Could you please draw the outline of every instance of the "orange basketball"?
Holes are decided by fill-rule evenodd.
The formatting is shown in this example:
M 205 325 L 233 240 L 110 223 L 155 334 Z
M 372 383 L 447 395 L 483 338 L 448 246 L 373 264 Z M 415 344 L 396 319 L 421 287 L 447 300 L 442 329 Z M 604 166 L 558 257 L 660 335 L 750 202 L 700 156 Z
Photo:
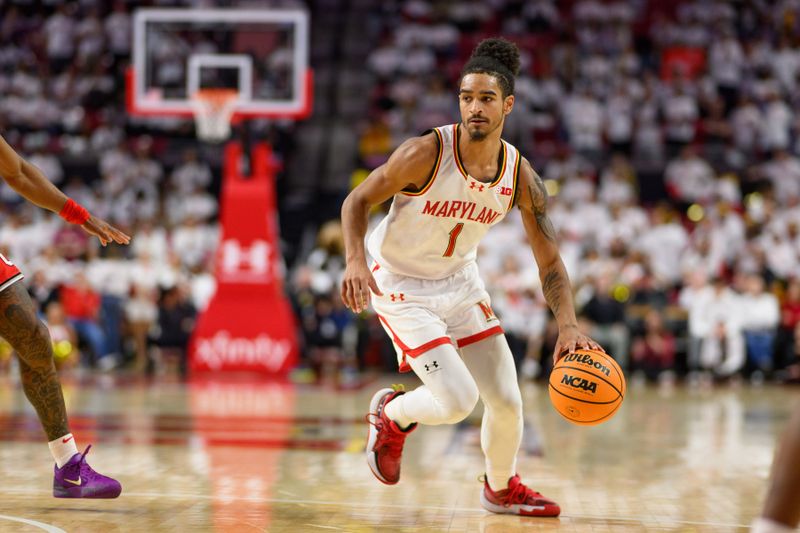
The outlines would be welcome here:
M 612 417 L 623 401 L 626 390 L 626 382 L 620 367 L 608 354 L 593 350 L 580 349 L 560 359 L 554 367 L 549 380 L 549 393 L 551 401 L 558 412 L 570 422 L 580 425 L 595 425 L 606 421 Z

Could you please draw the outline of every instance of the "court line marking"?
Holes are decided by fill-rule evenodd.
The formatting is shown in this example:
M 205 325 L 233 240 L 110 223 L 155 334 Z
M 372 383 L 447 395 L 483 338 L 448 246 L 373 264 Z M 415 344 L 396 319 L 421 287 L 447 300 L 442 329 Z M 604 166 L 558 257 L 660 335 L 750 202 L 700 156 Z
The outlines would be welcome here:
M 28 519 L 17 517 L 5 515 L 0 515 L 0 520 L 5 520 L 22 523 L 24 524 L 33 526 L 48 532 L 49 533 L 66 533 L 66 531 L 54 526 L 40 522 Z
M 301 499 L 248 497 L 226 496 L 227 500 L 238 502 L 330 506 L 347 507 L 356 509 L 371 508 L 369 509 L 381 508 L 407 510 L 411 508 L 426 511 L 446 511 L 463 513 L 484 514 L 489 512 L 479 508 L 455 507 L 444 506 L 418 505 L 413 506 L 398 504 L 367 502 L 363 503 Z M 627 522 L 644 525 L 651 523 L 677 525 L 746 528 L 750 525 L 726 523 L 683 520 L 657 516 L 634 516 L 622 517 L 612 516 L 569 514 L 561 514 L 559 518 L 567 518 L 581 520 L 600 520 L 620 522 Z M 159 499 L 206 500 L 216 500 L 220 498 L 213 495 L 189 493 L 131 492 L 123 492 L 122 497 Z M 37 490 L 14 489 L 3 490 L 1 494 L 50 494 L 49 492 Z M 55 528 L 51 533 L 67 533 Z

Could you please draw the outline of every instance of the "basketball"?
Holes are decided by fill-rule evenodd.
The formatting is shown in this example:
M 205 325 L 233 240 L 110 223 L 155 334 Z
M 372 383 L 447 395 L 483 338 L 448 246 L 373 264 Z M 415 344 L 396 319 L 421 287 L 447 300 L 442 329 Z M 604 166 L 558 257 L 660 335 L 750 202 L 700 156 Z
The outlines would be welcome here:
M 579 349 L 559 360 L 551 373 L 549 381 L 549 393 L 552 404 L 561 415 L 572 423 L 580 425 L 596 425 L 608 420 L 616 413 L 624 398 L 626 390 L 626 382 L 620 367 L 609 355 L 599 351 L 583 349 Z

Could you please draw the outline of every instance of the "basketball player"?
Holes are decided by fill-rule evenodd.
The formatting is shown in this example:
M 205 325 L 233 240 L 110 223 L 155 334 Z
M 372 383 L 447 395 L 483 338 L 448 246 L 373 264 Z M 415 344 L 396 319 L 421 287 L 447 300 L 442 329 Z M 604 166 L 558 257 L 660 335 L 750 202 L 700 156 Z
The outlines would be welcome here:
M 56 463 L 54 475 L 53 496 L 60 498 L 116 498 L 122 490 L 118 481 L 97 473 L 85 462 L 90 446 L 80 454 L 68 424 L 65 405 L 54 363 L 51 340 L 46 326 L 37 318 L 34 306 L 24 286 L 19 281 L 24 277 L 19 268 L 0 254 L 0 336 L 11 344 L 18 356 L 23 388 L 28 399 L 34 407 L 49 441 L 49 447 Z M 39 169 L 24 160 L 0 136 L 0 175 L 8 185 L 23 197 L 38 206 L 57 213 L 67 221 L 81 226 L 86 232 L 99 238 L 103 247 L 112 241 L 121 244 L 129 244 L 130 237 L 101 220 L 92 216 L 82 207 L 67 197 L 44 176 Z
M 346 198 L 341 212 L 346 246 L 346 266 L 342 290 L 343 302 L 355 312 L 362 312 L 370 298 L 382 324 L 396 347 L 401 371 L 413 370 L 425 385 L 407 393 L 383 388 L 372 397 L 367 455 L 369 467 L 379 480 L 390 485 L 399 481 L 401 455 L 405 438 L 419 425 L 455 424 L 468 416 L 481 396 L 485 409 L 480 437 L 487 467 L 480 502 L 488 511 L 533 516 L 558 516 L 560 506 L 524 485 L 515 471 L 523 425 L 521 396 L 512 356 L 477 269 L 476 254 L 479 241 L 518 202 L 531 248 L 539 267 L 544 295 L 560 327 L 554 359 L 579 347 L 599 349 L 597 344 L 578 332 L 568 276 L 559 255 L 555 231 L 547 215 L 547 193 L 539 176 L 513 146 L 501 140 L 503 125 L 514 104 L 514 81 L 520 65 L 518 47 L 504 39 L 489 39 L 480 43 L 463 69 L 459 93 L 461 123 L 438 128 L 403 143 L 383 166 L 378 168 Z M 375 263 L 368 266 L 364 244 L 369 208 L 393 197 L 392 209 L 370 237 L 367 247 Z
M 795 412 L 784 435 L 776 454 L 772 471 L 771 484 L 762 516 L 755 521 L 751 529 L 752 533 L 789 533 L 796 530 L 800 522 L 800 409 L 796 408 Z

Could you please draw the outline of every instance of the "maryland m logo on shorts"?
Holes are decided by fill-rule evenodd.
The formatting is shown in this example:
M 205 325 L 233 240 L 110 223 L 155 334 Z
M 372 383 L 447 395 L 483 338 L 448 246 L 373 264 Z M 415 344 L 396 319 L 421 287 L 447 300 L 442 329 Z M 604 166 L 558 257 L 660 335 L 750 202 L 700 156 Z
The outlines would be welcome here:
M 489 304 L 485 302 L 478 302 L 477 304 L 481 310 L 487 322 L 493 321 L 497 321 L 498 319 L 494 313 L 494 312 Z

